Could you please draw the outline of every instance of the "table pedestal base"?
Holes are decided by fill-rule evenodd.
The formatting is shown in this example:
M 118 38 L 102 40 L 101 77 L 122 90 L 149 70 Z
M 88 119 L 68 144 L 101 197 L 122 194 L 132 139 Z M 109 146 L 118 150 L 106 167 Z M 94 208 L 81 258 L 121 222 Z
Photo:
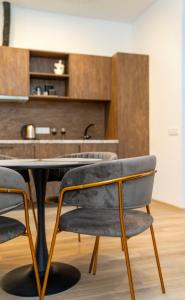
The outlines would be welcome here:
M 1 285 L 4 290 L 8 293 L 14 295 L 24 297 L 31 297 L 38 296 L 33 270 L 31 265 L 27 265 L 13 270 L 6 274 L 2 279 Z M 61 263 L 53 263 L 51 269 L 49 277 L 46 291 L 46 295 L 50 295 L 62 292 L 70 288 L 76 284 L 80 279 L 81 275 L 78 269 L 70 265 Z M 41 282 L 44 280 L 41 278 Z

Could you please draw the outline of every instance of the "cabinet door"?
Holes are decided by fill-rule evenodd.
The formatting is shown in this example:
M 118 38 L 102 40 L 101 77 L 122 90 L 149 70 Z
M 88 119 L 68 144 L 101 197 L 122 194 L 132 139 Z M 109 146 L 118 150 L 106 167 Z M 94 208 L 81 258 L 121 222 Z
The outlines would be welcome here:
M 99 144 L 88 143 L 86 144 L 81 144 L 80 151 L 81 152 L 111 152 L 118 153 L 118 144 L 111 143 L 109 144 L 105 143 Z
M 114 54 L 112 61 L 112 100 L 108 111 L 106 131 L 106 138 L 119 138 L 119 158 L 125 158 L 146 155 L 149 153 L 149 59 L 147 55 L 127 54 L 123 53 Z
M 61 155 L 68 154 L 76 152 L 79 152 L 80 149 L 78 144 L 38 144 L 36 145 L 35 146 L 35 157 L 38 158 L 53 158 Z
M 19 158 L 34 158 L 34 145 L 32 144 L 0 144 L 0 155 L 6 155 Z
M 105 100 L 111 100 L 111 58 L 107 57 L 96 56 L 88 55 L 75 54 L 71 54 L 69 58 L 69 71 L 70 77 L 69 92 L 69 96 L 72 98 L 84 99 Z
M 7 47 L 0 47 L 0 95 L 7 96 L 27 96 L 28 98 L 29 90 L 29 51 L 24 49 L 19 49 Z

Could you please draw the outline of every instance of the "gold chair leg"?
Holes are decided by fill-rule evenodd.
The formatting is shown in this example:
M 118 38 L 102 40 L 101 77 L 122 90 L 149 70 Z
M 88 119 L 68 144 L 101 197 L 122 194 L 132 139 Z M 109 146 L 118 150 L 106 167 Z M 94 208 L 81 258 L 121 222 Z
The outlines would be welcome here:
M 52 258 L 56 241 L 57 234 L 60 232 L 59 229 L 59 225 L 61 213 L 62 206 L 63 200 L 64 190 L 63 190 L 60 192 L 58 204 L 57 215 L 55 224 L 54 231 L 50 247 L 50 251 L 49 252 L 47 264 L 45 274 L 44 281 L 42 287 L 40 298 L 40 300 L 43 300 L 45 296 L 46 289 L 49 275 L 49 270 L 50 272 Z
M 165 288 L 163 278 L 161 267 L 160 263 L 159 256 L 158 252 L 157 247 L 155 236 L 153 227 L 152 224 L 150 228 L 152 239 L 154 250 L 156 261 L 159 275 L 161 287 L 162 293 L 165 293 Z
M 29 181 L 28 184 L 29 196 L 30 202 L 29 200 L 33 214 L 33 216 L 36 228 L 37 230 L 37 220 L 35 210 L 35 206 L 33 200 L 31 188 L 31 185 Z
M 35 254 L 35 250 L 34 248 L 32 236 L 30 228 L 29 219 L 28 204 L 28 200 L 26 192 L 24 192 L 23 195 L 24 202 L 25 214 L 26 232 L 28 237 L 31 253 L 33 264 L 33 265 L 35 276 L 37 287 L 39 297 L 40 299 L 41 291 L 41 287 L 39 274 L 38 267 Z
M 121 239 L 121 248 L 123 252 L 125 251 L 124 248 L 124 242 L 122 236 Z
M 130 290 L 131 300 L 135 300 L 135 294 L 133 282 L 132 275 L 131 267 L 130 262 L 129 254 L 127 241 L 126 228 L 124 223 L 124 219 L 123 200 L 123 190 L 122 181 L 118 181 L 119 202 L 120 223 L 122 236 L 121 235 L 121 240 L 124 250 L 125 258 L 126 262 L 127 272 L 129 284 Z
M 40 299 L 41 290 L 40 279 L 38 269 L 35 253 L 32 237 L 30 230 L 27 227 L 27 234 L 29 241 L 31 253 L 32 257 L 33 265 L 36 281 L 38 292 L 39 297 Z
M 160 262 L 159 256 L 157 248 L 157 245 L 154 232 L 153 225 L 150 226 L 150 230 L 152 238 L 152 239 L 154 250 L 157 266 L 160 280 L 160 281 L 162 293 L 165 293 L 165 288 L 163 278 Z M 149 214 L 150 214 L 150 210 L 149 206 L 146 206 L 147 212 Z
M 89 268 L 89 273 L 91 273 L 92 272 L 92 268 L 93 268 L 93 274 L 95 275 L 96 273 L 97 263 L 98 249 L 99 245 L 99 241 L 100 237 L 98 235 L 95 240 L 95 242 L 93 252 L 91 259 L 90 265 Z
M 47 288 L 47 283 L 48 279 L 51 266 L 51 263 L 53 254 L 56 241 L 56 237 L 58 232 L 58 226 L 55 226 L 55 228 L 51 244 L 48 258 L 47 265 L 46 269 L 45 274 L 44 280 L 41 293 L 40 300 L 43 300 L 45 296 L 46 286 Z
M 94 260 L 93 271 L 93 275 L 96 275 L 97 266 L 98 256 L 99 245 L 99 241 L 100 239 L 98 235 L 97 240 L 97 245 L 96 252 Z
M 79 232 L 78 235 L 78 242 L 81 242 L 81 237 Z M 79 207 L 77 204 L 76 208 L 78 209 Z
M 132 273 L 131 268 L 129 254 L 127 240 L 127 238 L 123 237 L 122 238 L 124 248 L 125 258 L 126 262 L 127 272 L 129 284 L 130 290 L 131 300 L 135 300 L 135 294 L 133 281 L 132 277 Z
M 78 242 L 81 242 L 81 236 L 78 232 Z

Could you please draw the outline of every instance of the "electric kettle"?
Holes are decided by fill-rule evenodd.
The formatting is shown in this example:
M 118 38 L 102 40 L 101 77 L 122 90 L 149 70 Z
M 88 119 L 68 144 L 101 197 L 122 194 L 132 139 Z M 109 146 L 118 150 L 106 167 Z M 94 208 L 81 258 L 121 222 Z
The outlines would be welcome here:
M 34 125 L 30 124 L 28 124 L 24 125 L 21 129 L 21 137 L 24 139 L 35 139 L 36 137 L 35 133 L 35 129 Z

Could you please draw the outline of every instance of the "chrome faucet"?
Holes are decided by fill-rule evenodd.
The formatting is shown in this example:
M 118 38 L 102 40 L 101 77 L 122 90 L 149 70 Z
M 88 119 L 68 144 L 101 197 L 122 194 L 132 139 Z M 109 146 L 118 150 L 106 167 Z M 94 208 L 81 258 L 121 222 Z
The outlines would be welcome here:
M 84 132 L 83 139 L 89 139 L 93 136 L 89 135 L 88 134 L 88 129 L 93 126 L 97 126 L 93 123 L 89 124 L 85 129 Z

